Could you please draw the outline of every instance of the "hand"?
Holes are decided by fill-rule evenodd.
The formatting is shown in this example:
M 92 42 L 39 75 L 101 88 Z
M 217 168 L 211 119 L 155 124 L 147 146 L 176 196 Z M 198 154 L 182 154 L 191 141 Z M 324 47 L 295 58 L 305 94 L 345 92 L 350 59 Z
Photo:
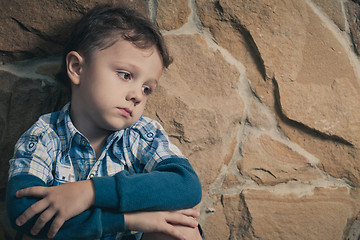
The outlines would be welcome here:
M 198 226 L 198 222 L 194 219 L 200 216 L 199 212 L 194 209 L 186 209 L 170 212 L 171 211 L 155 212 L 142 212 L 126 213 L 124 214 L 125 222 L 127 228 L 134 231 L 147 232 L 156 232 L 165 234 L 173 237 L 177 239 L 185 239 L 185 237 L 179 230 L 175 225 L 186 226 L 194 228 Z
M 48 238 L 53 238 L 65 221 L 81 213 L 89 208 L 95 201 L 95 193 L 93 184 L 91 180 L 86 180 L 77 182 L 63 184 L 58 186 L 50 187 L 31 187 L 17 191 L 16 197 L 20 198 L 25 197 L 35 197 L 42 198 L 27 209 L 17 218 L 16 223 L 19 226 L 23 225 L 30 219 L 37 214 L 42 213 L 38 218 L 31 230 L 31 235 L 37 235 L 41 230 L 45 224 L 55 217 L 50 227 L 48 234 Z

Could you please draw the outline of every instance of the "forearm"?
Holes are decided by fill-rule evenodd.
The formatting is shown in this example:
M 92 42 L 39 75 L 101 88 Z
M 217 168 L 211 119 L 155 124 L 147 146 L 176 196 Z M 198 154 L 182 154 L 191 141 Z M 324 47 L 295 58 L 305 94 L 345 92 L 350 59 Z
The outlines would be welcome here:
M 106 233 L 113 232 L 120 232 L 125 230 L 124 218 L 122 213 L 119 213 L 107 211 L 97 208 L 91 208 L 65 222 L 56 236 L 55 239 L 85 239 L 98 238 Z M 10 179 L 7 188 L 7 209 L 10 220 L 14 228 L 23 233 L 30 235 L 30 232 L 40 214 L 36 215 L 23 225 L 20 228 L 16 223 L 16 219 L 27 209 L 40 199 L 27 197 L 19 198 L 16 197 L 16 192 L 21 189 L 36 186 L 40 186 L 47 187 L 45 183 L 40 179 L 31 175 L 19 175 Z M 48 232 L 52 221 L 51 221 L 45 225 L 45 226 L 39 234 L 33 237 L 40 238 L 46 238 Z
M 127 172 L 123 171 L 111 177 L 105 177 L 93 178 L 95 189 L 95 206 L 115 209 L 121 212 L 135 211 L 140 210 L 150 211 L 155 210 L 168 210 L 189 208 L 193 207 L 201 201 L 201 185 L 198 177 L 187 160 L 179 158 L 180 159 L 169 159 L 162 162 L 155 168 L 153 172 L 141 174 L 135 174 L 131 175 Z

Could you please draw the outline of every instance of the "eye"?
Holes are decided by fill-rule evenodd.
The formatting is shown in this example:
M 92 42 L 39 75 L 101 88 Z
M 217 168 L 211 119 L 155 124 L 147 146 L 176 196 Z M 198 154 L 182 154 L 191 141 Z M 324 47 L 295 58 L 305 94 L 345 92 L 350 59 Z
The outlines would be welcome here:
M 151 88 L 147 86 L 143 86 L 142 89 L 143 93 L 146 95 L 150 95 L 152 93 L 152 89 Z
M 132 78 L 132 74 L 128 72 L 122 71 L 118 71 L 117 74 L 119 76 L 123 79 L 126 80 L 131 80 Z

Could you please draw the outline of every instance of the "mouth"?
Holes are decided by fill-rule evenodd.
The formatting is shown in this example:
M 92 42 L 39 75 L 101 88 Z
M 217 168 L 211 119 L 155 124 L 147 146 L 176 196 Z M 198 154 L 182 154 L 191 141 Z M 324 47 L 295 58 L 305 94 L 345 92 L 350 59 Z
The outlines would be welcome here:
M 128 108 L 122 108 L 118 107 L 117 110 L 118 108 L 120 112 L 123 116 L 127 117 L 131 117 L 132 115 L 132 111 Z

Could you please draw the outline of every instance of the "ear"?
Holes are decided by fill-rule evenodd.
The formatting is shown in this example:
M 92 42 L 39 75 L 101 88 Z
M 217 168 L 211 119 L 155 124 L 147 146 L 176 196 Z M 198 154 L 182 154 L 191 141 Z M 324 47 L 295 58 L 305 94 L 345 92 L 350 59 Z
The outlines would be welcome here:
M 82 56 L 77 52 L 76 51 L 72 51 L 68 53 L 66 57 L 67 71 L 69 77 L 74 85 L 79 85 L 80 83 L 80 77 L 82 70 L 84 66 L 84 60 Z

